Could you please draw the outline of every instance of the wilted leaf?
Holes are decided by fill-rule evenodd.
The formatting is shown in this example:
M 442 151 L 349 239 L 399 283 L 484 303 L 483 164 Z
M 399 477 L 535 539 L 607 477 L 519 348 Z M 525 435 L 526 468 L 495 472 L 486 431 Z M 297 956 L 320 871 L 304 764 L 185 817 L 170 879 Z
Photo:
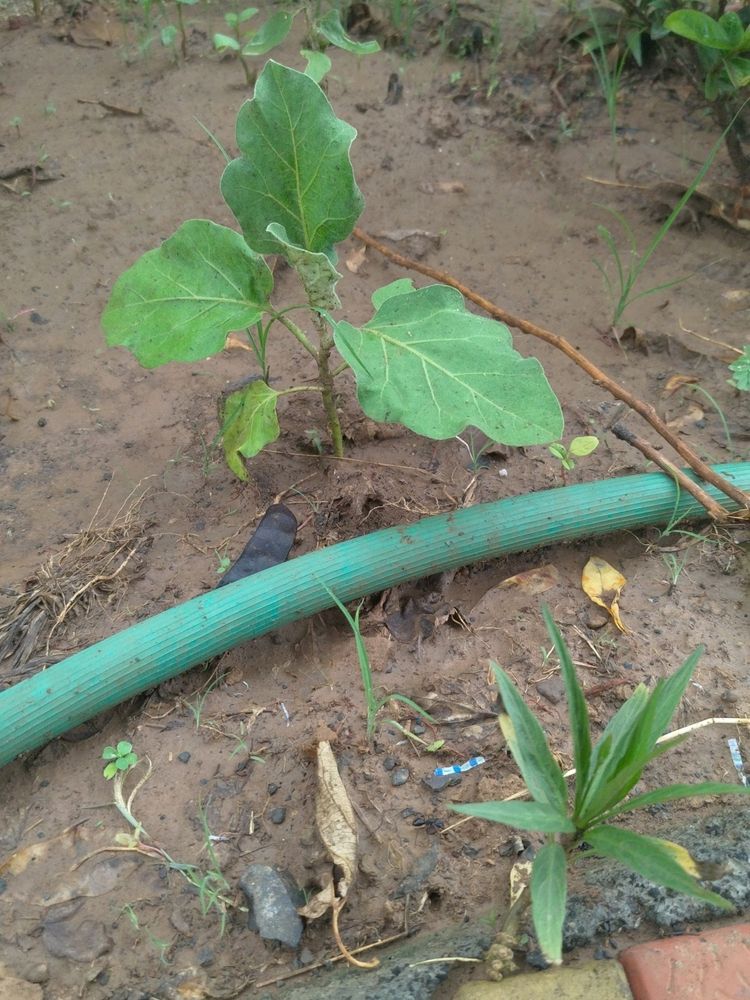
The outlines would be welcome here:
M 317 773 L 316 823 L 319 835 L 336 872 L 335 884 L 334 877 L 299 911 L 300 915 L 310 918 L 318 917 L 346 897 L 355 877 L 357 860 L 357 833 L 355 816 L 345 788 L 341 780 L 335 758 L 329 742 L 323 741 L 318 744 Z
M 494 590 L 509 589 L 517 589 L 529 595 L 535 595 L 543 593 L 556 586 L 560 583 L 560 574 L 554 565 L 550 564 L 545 565 L 521 572 L 504 580 L 496 586 Z
M 332 9 L 324 16 L 315 20 L 313 30 L 329 43 L 336 47 L 349 52 L 360 55 L 375 53 L 380 49 L 379 43 L 374 40 L 361 42 L 351 38 L 346 32 L 341 22 L 341 18 L 338 10 Z
M 88 832 L 83 825 L 85 821 L 81 821 L 67 828 L 61 833 L 46 840 L 38 841 L 17 850 L 0 862 L 0 875 L 8 874 L 16 876 L 24 872 L 31 863 L 37 864 L 46 858 L 51 849 L 70 848 L 78 839 L 87 839 Z
M 625 634 L 629 631 L 621 621 L 618 603 L 622 589 L 627 582 L 626 578 L 604 560 L 595 556 L 589 559 L 582 573 L 582 586 L 584 591 L 594 603 L 606 609 L 610 614 L 617 628 Z
M 289 239 L 284 226 L 272 222 L 267 228 L 268 233 L 278 240 L 280 251 L 298 275 L 305 289 L 310 304 L 314 309 L 329 310 L 340 308 L 340 302 L 334 288 L 341 276 L 335 269 L 328 256 L 322 252 L 313 252 L 293 244 Z
M 224 422 L 222 428 L 222 442 L 227 463 L 232 471 L 243 481 L 247 479 L 247 473 L 240 456 L 251 457 L 258 453 L 265 446 L 278 438 L 280 431 L 276 409 L 279 393 L 270 388 L 264 381 L 257 380 L 230 395 L 227 399 L 224 408 Z
M 705 414 L 702 408 L 694 403 L 685 413 L 680 416 L 668 421 L 667 426 L 674 430 L 680 429 L 688 425 L 693 424 L 703 419 Z

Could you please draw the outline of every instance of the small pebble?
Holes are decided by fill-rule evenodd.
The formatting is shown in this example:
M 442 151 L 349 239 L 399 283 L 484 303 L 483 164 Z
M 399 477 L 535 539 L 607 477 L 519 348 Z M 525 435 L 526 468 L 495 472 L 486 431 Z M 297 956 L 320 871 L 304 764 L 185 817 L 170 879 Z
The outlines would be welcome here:
M 595 949 L 593 956 L 595 960 L 606 960 L 610 959 L 614 957 L 614 955 L 602 947 L 600 946 Z
M 47 424 L 47 419 L 43 417 L 39 417 L 37 421 L 37 425 L 40 427 L 45 427 Z
M 402 818 L 408 818 L 417 815 L 416 810 L 412 807 L 405 807 L 400 814 Z
M 309 948 L 303 948 L 299 954 L 299 959 L 300 965 L 308 965 L 313 962 L 315 957 Z
M 181 763 L 186 764 L 188 763 L 191 757 L 191 753 L 187 751 L 183 751 L 179 753 L 177 758 Z
M 383 760 L 382 764 L 385 771 L 388 772 L 392 771 L 396 766 L 397 762 L 395 758 L 391 756 L 386 756 Z
M 414 735 L 422 735 L 426 732 L 426 728 L 423 723 L 415 720 L 412 725 L 412 731 Z
M 286 815 L 286 807 L 277 807 L 270 811 L 269 816 L 270 821 L 274 824 L 279 825 L 285 821 Z
M 452 774 L 453 775 L 435 776 L 434 774 L 427 778 L 423 778 L 423 784 L 433 791 L 439 792 L 449 787 L 453 787 L 461 783 L 463 776 Z
M 272 796 L 276 794 L 280 788 L 279 784 L 272 782 L 268 784 L 267 789 L 269 796 Z
M 214 962 L 214 951 L 208 946 L 202 946 L 197 953 L 197 958 L 198 964 L 202 967 L 206 967 L 211 966 Z
M 393 770 L 391 777 L 391 783 L 395 788 L 404 784 L 409 780 L 410 774 L 409 769 L 405 767 L 398 767 Z

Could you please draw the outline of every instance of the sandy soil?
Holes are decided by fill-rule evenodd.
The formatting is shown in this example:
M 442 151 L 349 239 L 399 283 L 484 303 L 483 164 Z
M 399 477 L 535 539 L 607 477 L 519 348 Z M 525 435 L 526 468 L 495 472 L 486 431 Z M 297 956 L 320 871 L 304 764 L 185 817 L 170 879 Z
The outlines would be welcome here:
M 666 675 L 700 642 L 708 648 L 674 724 L 750 712 L 741 532 L 663 538 L 654 530 L 515 556 L 371 602 L 362 617 L 378 687 L 404 693 L 451 722 L 424 736 L 447 741 L 436 760 L 383 721 L 368 746 L 354 643 L 340 616 L 329 613 L 232 651 L 4 769 L 0 777 L 0 969 L 41 987 L 48 1000 L 174 995 L 253 996 L 259 983 L 336 952 L 326 920 L 308 925 L 299 954 L 267 945 L 246 928 L 246 914 L 230 905 L 225 931 L 178 872 L 136 854 L 99 852 L 125 830 L 101 773 L 101 748 L 127 738 L 154 769 L 136 798 L 137 817 L 174 860 L 208 868 L 207 829 L 233 905 L 244 902 L 236 884 L 250 862 L 278 865 L 311 893 L 327 868 L 314 829 L 315 743 L 330 738 L 360 823 L 360 871 L 341 925 L 350 948 L 396 933 L 405 921 L 431 928 L 504 903 L 510 831 L 472 821 L 447 834 L 414 822 L 415 814 L 451 823 L 448 802 L 505 797 L 521 785 L 497 732 L 486 662 L 493 657 L 512 672 L 566 764 L 571 753 L 539 605 L 548 601 L 574 652 L 596 725 L 601 726 L 638 682 Z M 498 450 L 475 472 L 460 441 L 429 442 L 398 428 L 376 429 L 358 415 L 350 382 L 342 383 L 342 410 L 349 446 L 343 462 L 315 454 L 306 431 L 323 431 L 322 412 L 298 395 L 282 406 L 282 438 L 249 465 L 250 483 L 240 485 L 211 448 L 221 387 L 251 371 L 247 355 L 232 351 L 205 363 L 143 371 L 129 354 L 105 346 L 98 320 L 115 277 L 190 216 L 233 222 L 217 190 L 222 160 L 196 118 L 232 150 L 234 116 L 245 95 L 238 66 L 211 56 L 207 40 L 219 17 L 193 30 L 189 60 L 176 66 L 156 45 L 147 58 L 133 56 L 134 23 L 46 20 L 0 34 L 0 222 L 4 265 L 0 338 L 0 507 L 3 601 L 7 609 L 41 564 L 96 518 L 102 530 L 142 495 L 130 527 L 143 544 L 116 586 L 62 624 L 50 644 L 58 658 L 215 585 L 221 557 L 235 557 L 269 503 L 283 499 L 302 525 L 292 557 L 372 530 L 459 506 L 561 485 L 561 469 L 545 449 Z M 747 235 L 698 212 L 672 231 L 647 270 L 646 287 L 691 274 L 690 280 L 634 304 L 625 318 L 643 333 L 641 348 L 618 344 L 609 332 L 610 302 L 594 260 L 607 261 L 595 227 L 612 222 L 603 205 L 626 215 L 642 248 L 666 214 L 664 197 L 641 188 L 667 179 L 689 183 L 716 136 L 675 80 L 651 71 L 623 86 L 615 175 L 606 112 L 593 80 L 575 61 L 559 63 L 556 24 L 541 10 L 520 49 L 510 31 L 496 67 L 485 57 L 482 89 L 497 78 L 490 99 L 466 97 L 477 69 L 434 49 L 409 56 L 393 49 L 362 61 L 337 52 L 328 92 L 337 114 L 359 129 L 352 159 L 368 205 L 360 224 L 374 234 L 415 228 L 441 235 L 425 258 L 510 310 L 569 337 L 598 364 L 659 410 L 698 452 L 714 462 L 748 458 L 748 407 L 726 383 L 728 350 L 685 331 L 740 347 L 747 339 L 748 315 L 726 294 L 750 288 Z M 597 433 L 602 446 L 567 476 L 570 483 L 646 470 L 646 460 L 607 433 L 615 402 L 551 348 L 515 334 L 518 350 L 539 356 L 566 412 L 566 435 Z M 725 730 L 705 730 L 648 776 L 650 780 L 733 780 Z M 581 568 L 592 553 L 604 557 L 628 578 L 622 604 L 627 636 L 605 622 L 580 589 Z M 346 271 L 339 292 L 353 322 L 367 318 L 371 291 L 402 273 L 371 252 L 357 274 Z M 423 784 L 436 764 L 464 761 L 477 752 L 488 760 L 454 787 L 435 793 Z M 541 595 L 492 588 L 507 577 L 545 564 L 555 567 L 558 582 Z M 272 348 L 272 373 L 286 384 L 309 377 L 301 352 L 280 339 Z M 390 631 L 384 617 L 433 591 L 429 635 L 416 642 L 419 623 L 408 617 Z M 674 374 L 695 375 L 726 416 L 732 445 L 707 397 L 691 389 L 666 398 L 663 385 Z M 405 90 L 400 104 L 385 104 L 389 74 L 399 70 Z M 38 663 L 45 643 L 30 664 L 13 671 L 0 663 L 0 685 L 13 684 Z M 398 889 L 422 864 L 423 877 L 406 898 Z M 711 176 L 732 182 L 723 151 Z M 406 784 L 393 786 L 393 766 L 409 768 Z M 292 43 L 277 58 L 301 65 Z M 659 829 L 659 818 L 644 816 L 636 829 Z M 668 825 L 691 809 L 671 809 Z M 276 275 L 281 300 L 289 277 Z

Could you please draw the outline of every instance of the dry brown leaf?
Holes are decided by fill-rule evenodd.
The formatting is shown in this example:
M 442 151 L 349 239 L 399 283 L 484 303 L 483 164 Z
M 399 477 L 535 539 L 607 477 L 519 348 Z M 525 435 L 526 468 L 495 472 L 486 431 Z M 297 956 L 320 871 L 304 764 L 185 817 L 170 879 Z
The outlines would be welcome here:
M 122 44 L 128 39 L 125 25 L 114 16 L 109 14 L 101 8 L 93 8 L 86 19 L 72 27 L 69 33 L 72 40 L 77 46 L 100 48 Z
M 508 589 L 515 588 L 530 595 L 542 594 L 560 583 L 560 575 L 555 566 L 550 563 L 528 570 L 507 578 L 497 585 L 496 589 Z
M 684 427 L 704 419 L 705 414 L 702 408 L 694 403 L 685 413 L 677 417 L 672 420 L 668 421 L 667 426 L 674 430 L 678 430 Z
M 435 190 L 440 193 L 466 193 L 466 188 L 464 182 L 452 180 L 450 181 L 440 181 L 435 183 Z
M 699 383 L 700 379 L 696 376 L 692 375 L 678 374 L 673 374 L 666 382 L 662 392 L 662 396 L 669 397 L 685 386 Z
M 626 578 L 617 570 L 600 557 L 592 556 L 584 568 L 582 575 L 582 588 L 592 601 L 607 610 L 617 628 L 625 634 L 629 631 L 621 621 L 618 603 L 622 589 L 627 582 Z
M 83 820 L 67 828 L 57 835 L 48 839 L 33 843 L 28 846 L 17 850 L 0 862 L 0 874 L 20 875 L 32 862 L 37 863 L 45 859 L 51 849 L 67 848 L 71 846 L 78 840 L 87 838 L 88 833 L 83 824 L 87 821 Z
M 230 332 L 225 339 L 224 350 L 239 349 L 247 351 L 252 351 L 251 346 L 246 341 L 241 338 L 241 335 L 236 332 Z
M 366 263 L 366 246 L 362 245 L 362 246 L 352 251 L 346 259 L 344 264 L 351 273 L 358 274 L 363 265 Z

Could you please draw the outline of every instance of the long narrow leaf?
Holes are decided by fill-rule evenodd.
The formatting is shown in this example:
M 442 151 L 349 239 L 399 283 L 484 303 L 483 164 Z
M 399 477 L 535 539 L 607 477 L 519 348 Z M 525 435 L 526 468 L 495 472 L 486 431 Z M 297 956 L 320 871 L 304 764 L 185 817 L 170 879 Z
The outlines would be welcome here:
M 650 699 L 655 705 L 650 731 L 643 734 L 653 745 L 656 741 L 666 730 L 686 690 L 698 661 L 703 652 L 705 647 L 701 645 L 693 651 L 679 670 L 660 685 L 658 683 Z M 648 717 L 650 713 L 646 713 L 644 720 Z
M 676 784 L 660 788 L 631 798 L 624 804 L 613 809 L 600 819 L 608 821 L 616 816 L 653 805 L 686 798 L 728 794 L 750 795 L 750 787 L 738 784 L 730 784 L 718 782 L 704 782 L 696 784 Z
M 543 846 L 534 860 L 531 881 L 532 917 L 539 945 L 546 959 L 555 966 L 561 964 L 563 927 L 565 915 L 567 892 L 566 854 L 562 846 L 554 841 Z
M 606 826 L 599 826 L 586 831 L 586 839 L 596 853 L 606 856 L 623 864 L 652 882 L 701 899 L 723 909 L 732 909 L 732 904 L 717 894 L 701 886 L 698 880 L 703 877 L 700 865 L 685 848 L 673 842 L 638 834 L 626 829 Z
M 567 807 L 567 787 L 561 771 L 551 754 L 544 731 L 508 676 L 494 661 L 493 668 L 505 711 L 500 717 L 500 725 L 509 747 L 533 798 L 538 802 L 552 806 L 559 812 L 565 812 Z
M 583 794 L 588 778 L 591 753 L 591 746 L 588 709 L 583 691 L 578 681 L 570 653 L 550 612 L 546 605 L 542 610 L 544 620 L 558 656 L 566 692 L 574 752 L 574 761 L 576 772 L 576 807 Z
M 500 823 L 518 829 L 550 833 L 575 833 L 575 827 L 568 817 L 551 806 L 538 802 L 516 802 L 491 801 L 483 802 L 451 805 L 452 810 L 467 815 Z

